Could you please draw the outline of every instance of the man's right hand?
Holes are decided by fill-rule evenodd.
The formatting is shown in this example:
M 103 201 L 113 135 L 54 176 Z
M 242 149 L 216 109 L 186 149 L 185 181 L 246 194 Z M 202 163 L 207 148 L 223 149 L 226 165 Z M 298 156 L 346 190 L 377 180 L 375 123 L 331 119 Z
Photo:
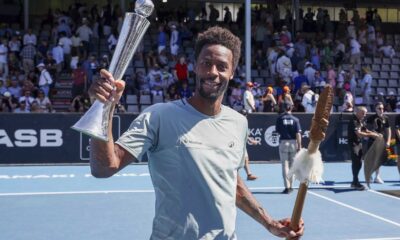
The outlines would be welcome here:
M 96 81 L 92 83 L 89 89 L 89 94 L 91 98 L 94 98 L 104 103 L 108 101 L 112 101 L 117 104 L 122 95 L 125 87 L 125 82 L 121 80 L 114 80 L 114 79 L 110 72 L 109 72 L 104 69 L 103 68 L 100 72 L 101 77 Z

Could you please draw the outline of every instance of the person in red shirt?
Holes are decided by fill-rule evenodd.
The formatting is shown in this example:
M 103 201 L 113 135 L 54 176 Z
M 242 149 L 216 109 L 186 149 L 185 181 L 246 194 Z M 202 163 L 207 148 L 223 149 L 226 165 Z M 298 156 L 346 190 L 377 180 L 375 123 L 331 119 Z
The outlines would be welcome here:
M 73 98 L 84 93 L 86 80 L 87 78 L 85 70 L 82 68 L 82 64 L 80 62 L 77 64 L 77 68 L 73 70 L 72 75 L 73 84 L 72 89 L 72 96 Z
M 185 57 L 183 56 L 181 56 L 175 66 L 174 75 L 176 79 L 177 79 L 179 83 L 181 83 L 185 81 L 188 81 L 189 71 L 188 73 L 188 68 Z

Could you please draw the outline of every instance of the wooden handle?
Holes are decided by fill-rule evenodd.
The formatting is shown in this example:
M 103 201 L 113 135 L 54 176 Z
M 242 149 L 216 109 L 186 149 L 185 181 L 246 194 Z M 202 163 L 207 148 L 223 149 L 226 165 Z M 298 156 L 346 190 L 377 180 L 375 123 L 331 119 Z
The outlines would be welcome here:
M 308 184 L 306 183 L 301 183 L 299 187 L 297 195 L 296 200 L 293 211 L 290 225 L 291 229 L 295 231 L 298 230 L 299 223 L 301 218 L 303 208 L 308 187 Z

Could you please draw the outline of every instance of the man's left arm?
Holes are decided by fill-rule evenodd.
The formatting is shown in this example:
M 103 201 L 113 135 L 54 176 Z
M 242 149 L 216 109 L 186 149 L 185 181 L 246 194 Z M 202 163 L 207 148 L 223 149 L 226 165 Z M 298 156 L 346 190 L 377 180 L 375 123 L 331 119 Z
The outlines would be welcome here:
M 303 234 L 304 229 L 304 225 L 301 221 L 299 228 L 296 232 L 290 229 L 290 219 L 284 219 L 277 221 L 272 218 L 258 202 L 244 183 L 240 176 L 238 174 L 237 181 L 236 206 L 239 208 L 251 217 L 261 224 L 269 231 L 276 236 L 281 237 L 285 237 L 288 239 L 299 239 Z

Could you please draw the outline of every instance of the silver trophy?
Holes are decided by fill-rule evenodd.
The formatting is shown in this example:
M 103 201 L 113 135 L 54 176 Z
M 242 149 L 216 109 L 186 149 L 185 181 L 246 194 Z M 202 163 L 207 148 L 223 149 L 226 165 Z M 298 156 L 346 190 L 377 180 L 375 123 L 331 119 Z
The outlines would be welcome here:
M 137 0 L 135 4 L 135 12 L 126 13 L 125 17 L 115 51 L 112 58 L 108 71 L 113 75 L 114 79 L 122 79 L 127 67 L 131 60 L 150 23 L 146 18 L 146 17 L 150 16 L 154 8 L 154 6 L 151 0 Z M 109 140 L 108 131 L 109 121 L 112 114 L 113 104 L 111 100 L 105 103 L 96 100 L 88 110 L 72 128 L 73 129 L 95 138 L 105 141 Z

